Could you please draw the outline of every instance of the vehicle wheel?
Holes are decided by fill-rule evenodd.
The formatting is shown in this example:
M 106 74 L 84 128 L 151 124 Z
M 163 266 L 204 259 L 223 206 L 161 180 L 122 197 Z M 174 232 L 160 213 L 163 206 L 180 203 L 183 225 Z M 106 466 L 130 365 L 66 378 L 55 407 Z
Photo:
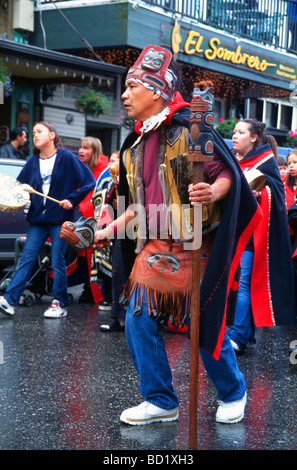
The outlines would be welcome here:
M 6 279 L 1 283 L 0 287 L 0 291 L 4 293 L 5 293 L 9 284 L 11 280 L 12 279 L 8 278 Z
M 24 304 L 27 308 L 28 307 L 32 306 L 34 302 L 33 297 L 34 296 L 28 295 L 26 296 L 25 296 L 24 300 Z

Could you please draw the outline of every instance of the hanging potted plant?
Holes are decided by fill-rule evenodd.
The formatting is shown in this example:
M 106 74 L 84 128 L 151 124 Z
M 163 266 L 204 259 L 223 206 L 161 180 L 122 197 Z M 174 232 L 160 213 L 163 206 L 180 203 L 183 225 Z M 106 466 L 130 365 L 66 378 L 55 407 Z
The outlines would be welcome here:
M 2 83 L 3 87 L 3 93 L 4 97 L 7 97 L 11 95 L 13 91 L 13 83 L 11 78 L 11 74 L 7 66 L 5 66 L 1 58 L 0 59 L 0 82 Z
M 131 131 L 134 129 L 135 123 L 136 121 L 128 117 L 126 110 L 125 110 L 123 115 L 121 111 L 120 120 L 120 122 L 121 126 L 130 131 Z
M 218 118 L 219 123 L 215 128 L 218 133 L 224 138 L 231 139 L 232 137 L 235 126 L 238 122 L 238 119 L 229 117 L 229 118 L 225 120 L 222 118 Z
M 288 132 L 285 145 L 286 147 L 297 148 L 297 129 L 293 130 L 295 131 L 290 131 Z
M 85 88 L 84 92 L 78 96 L 75 102 L 75 106 L 80 112 L 93 117 L 96 117 L 101 114 L 109 114 L 111 111 L 111 104 L 107 97 L 102 93 L 89 88 Z

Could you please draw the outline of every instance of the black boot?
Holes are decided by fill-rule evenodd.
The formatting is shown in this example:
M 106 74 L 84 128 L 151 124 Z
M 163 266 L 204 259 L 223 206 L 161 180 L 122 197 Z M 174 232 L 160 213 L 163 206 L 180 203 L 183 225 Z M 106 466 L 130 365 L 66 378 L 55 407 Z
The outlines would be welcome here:
M 84 287 L 83 291 L 78 300 L 80 304 L 81 303 L 94 303 L 94 299 L 92 293 L 90 285 L 84 285 Z

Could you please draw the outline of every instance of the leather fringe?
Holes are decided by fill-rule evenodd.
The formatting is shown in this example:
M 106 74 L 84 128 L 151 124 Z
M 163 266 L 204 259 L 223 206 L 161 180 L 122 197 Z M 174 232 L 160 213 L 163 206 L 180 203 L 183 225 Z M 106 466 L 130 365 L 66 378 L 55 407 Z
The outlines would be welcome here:
M 190 311 L 191 294 L 191 290 L 185 291 L 163 292 L 155 290 L 129 278 L 125 286 L 123 294 L 124 298 L 129 302 L 135 289 L 136 291 L 133 316 L 141 315 L 142 307 L 145 302 L 144 293 L 145 291 L 147 294 L 147 300 L 148 304 L 147 306 L 149 315 L 156 319 L 168 320 L 173 324 L 179 322 L 183 324 Z

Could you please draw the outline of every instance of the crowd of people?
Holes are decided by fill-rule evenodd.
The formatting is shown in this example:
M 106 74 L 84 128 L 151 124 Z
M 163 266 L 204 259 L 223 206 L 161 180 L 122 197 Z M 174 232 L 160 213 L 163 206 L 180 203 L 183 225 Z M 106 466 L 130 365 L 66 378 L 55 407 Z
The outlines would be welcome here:
M 216 413 L 216 422 L 233 424 L 243 420 L 247 398 L 245 379 L 237 364 L 236 353 L 243 353 L 248 344 L 255 344 L 255 327 L 295 324 L 296 312 L 295 288 L 297 284 L 297 151 L 290 152 L 286 160 L 278 159 L 275 143 L 267 133 L 264 124 L 253 119 L 243 119 L 235 125 L 232 152 L 216 131 L 212 130 L 214 146 L 213 160 L 204 164 L 204 180 L 192 184 L 192 163 L 186 158 L 191 138 L 190 103 L 184 102 L 180 92 L 182 83 L 181 70 L 169 51 L 158 46 L 150 45 L 145 48 L 128 72 L 122 99 L 129 118 L 135 120 L 135 126 L 122 145 L 121 151 L 106 157 L 99 139 L 92 137 L 81 139 L 78 157 L 62 147 L 56 129 L 51 123 L 39 122 L 33 128 L 34 155 L 27 161 L 18 178 L 19 183 L 29 185 L 45 195 L 58 199 L 60 203 L 32 194 L 28 216 L 29 228 L 20 263 L 4 295 L 0 297 L 0 312 L 13 316 L 39 252 L 46 241 L 50 239 L 53 276 L 53 301 L 44 314 L 48 319 L 66 316 L 68 303 L 65 255 L 67 244 L 60 236 L 61 225 L 70 220 L 74 227 L 78 217 L 95 220 L 96 228 L 92 244 L 86 249 L 78 252 L 80 269 L 84 274 L 84 287 L 78 302 L 96 302 L 101 310 L 109 309 L 111 321 L 100 326 L 102 332 L 125 331 L 128 347 L 139 378 L 140 392 L 144 399 L 141 404 L 123 411 L 120 418 L 125 424 L 136 425 L 177 420 L 179 415 L 179 401 L 173 386 L 172 375 L 160 326 L 166 324 L 191 326 L 192 252 L 188 247 L 193 237 L 185 204 L 189 205 L 191 213 L 196 205 L 202 205 L 206 212 L 203 217 L 202 248 L 204 266 L 200 296 L 200 354 L 205 368 L 216 389 L 220 404 Z M 247 174 L 255 169 L 261 177 L 262 185 L 251 189 Z M 203 119 L 195 145 L 202 149 L 203 127 L 207 123 Z M 118 196 L 125 198 L 125 209 L 119 211 Z M 102 283 L 94 282 L 92 271 L 95 267 Z

